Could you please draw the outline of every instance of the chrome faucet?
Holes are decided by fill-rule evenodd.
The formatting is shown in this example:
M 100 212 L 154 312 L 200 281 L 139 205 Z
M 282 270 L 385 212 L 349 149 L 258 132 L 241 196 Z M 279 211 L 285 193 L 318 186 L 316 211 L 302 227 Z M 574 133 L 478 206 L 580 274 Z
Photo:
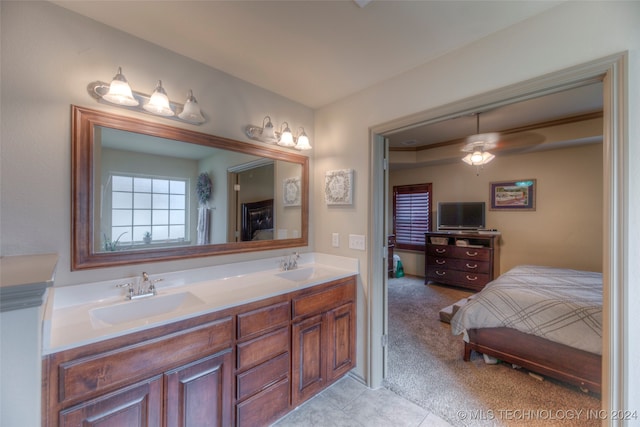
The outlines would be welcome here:
M 153 296 L 157 294 L 155 283 L 163 279 L 150 279 L 148 273 L 144 272 L 143 271 L 141 280 L 137 280 L 135 284 L 130 282 L 116 285 L 118 287 L 123 287 L 127 288 L 127 292 L 126 299 L 131 300 Z
M 281 261 L 280 266 L 283 271 L 286 271 L 291 270 L 297 268 L 297 261 L 300 257 L 299 253 L 298 252 L 294 252 L 293 254 L 283 257 Z

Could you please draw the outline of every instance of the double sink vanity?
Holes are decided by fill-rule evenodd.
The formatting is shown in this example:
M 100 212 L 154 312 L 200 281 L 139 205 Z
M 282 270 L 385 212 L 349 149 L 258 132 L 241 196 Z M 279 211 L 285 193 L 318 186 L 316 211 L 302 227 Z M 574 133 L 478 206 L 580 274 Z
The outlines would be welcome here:
M 281 257 L 154 275 L 151 271 L 141 285 L 142 275 L 121 280 L 51 288 L 45 307 L 43 337 L 43 426 L 98 426 L 262 426 L 270 424 L 351 370 L 355 365 L 356 292 L 357 260 L 323 254 L 301 254 L 295 269 L 283 270 L 279 265 Z M 132 299 L 127 288 L 150 284 L 155 286 L 155 295 Z

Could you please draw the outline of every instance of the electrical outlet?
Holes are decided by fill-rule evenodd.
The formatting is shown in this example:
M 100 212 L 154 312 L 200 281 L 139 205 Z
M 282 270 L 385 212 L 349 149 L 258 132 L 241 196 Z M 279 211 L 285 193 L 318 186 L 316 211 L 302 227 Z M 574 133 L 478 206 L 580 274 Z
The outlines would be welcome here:
M 363 235 L 358 235 L 350 234 L 349 237 L 349 248 L 352 249 L 360 250 L 364 251 L 365 249 L 365 236 Z
M 337 248 L 338 247 L 340 246 L 340 242 L 339 233 L 332 233 L 332 246 Z

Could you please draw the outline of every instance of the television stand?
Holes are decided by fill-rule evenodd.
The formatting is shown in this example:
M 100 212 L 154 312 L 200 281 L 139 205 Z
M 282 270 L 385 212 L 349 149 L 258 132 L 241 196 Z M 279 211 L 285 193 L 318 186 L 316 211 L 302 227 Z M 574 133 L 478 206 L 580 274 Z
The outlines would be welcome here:
M 481 230 L 483 231 L 449 231 L 429 232 L 425 233 L 425 284 L 432 282 L 461 287 L 479 291 L 483 289 L 485 285 L 500 274 L 499 261 L 500 257 L 499 250 L 500 232 Z

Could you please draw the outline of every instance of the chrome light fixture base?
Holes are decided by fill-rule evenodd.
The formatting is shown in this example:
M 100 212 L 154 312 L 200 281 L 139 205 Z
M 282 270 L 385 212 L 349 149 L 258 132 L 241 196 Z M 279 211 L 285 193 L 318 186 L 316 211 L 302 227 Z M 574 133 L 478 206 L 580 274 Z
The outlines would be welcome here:
M 88 84 L 87 89 L 90 96 L 101 103 L 126 109 L 163 118 L 196 125 L 200 125 L 207 120 L 202 114 L 183 114 L 185 111 L 185 105 L 171 101 L 169 101 L 170 108 L 175 114 L 171 116 L 162 115 L 151 111 L 147 111 L 143 106 L 147 105 L 151 99 L 150 95 L 142 93 L 132 90 L 133 98 L 138 101 L 138 105 L 124 105 L 110 102 L 103 97 L 109 92 L 110 84 L 102 81 L 95 81 Z M 187 103 L 189 103 L 191 98 L 187 97 Z M 190 93 L 191 97 L 194 96 Z

